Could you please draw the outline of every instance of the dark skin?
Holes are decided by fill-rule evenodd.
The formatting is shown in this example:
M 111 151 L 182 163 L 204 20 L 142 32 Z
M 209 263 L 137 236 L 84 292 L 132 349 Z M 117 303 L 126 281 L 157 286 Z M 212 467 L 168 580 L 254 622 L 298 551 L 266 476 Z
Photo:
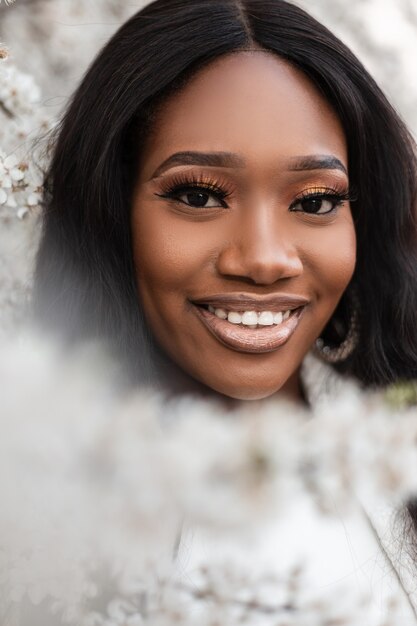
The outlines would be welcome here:
M 258 50 L 238 52 L 219 58 L 199 72 L 179 93 L 175 93 L 163 104 L 143 148 L 133 201 L 132 226 L 137 285 L 145 316 L 165 359 L 165 372 L 175 380 L 181 390 L 194 390 L 228 400 L 233 407 L 243 400 L 261 400 L 279 393 L 298 402 L 303 401 L 300 379 L 300 365 L 334 311 L 353 274 L 356 257 L 356 238 L 348 196 L 347 147 L 342 125 L 328 103 L 302 73 L 271 53 Z M 270 294 L 296 295 L 306 299 L 302 318 L 288 341 L 272 351 L 251 354 L 222 344 L 200 321 L 191 302 L 210 294 L 243 293 L 263 296 Z M 208 154 L 223 153 L 216 163 L 197 164 L 198 156 L 169 158 L 184 151 Z M 166 197 L 177 180 L 194 181 L 174 197 Z M 229 194 L 224 198 L 214 189 Z M 210 187 L 195 189 L 201 183 Z

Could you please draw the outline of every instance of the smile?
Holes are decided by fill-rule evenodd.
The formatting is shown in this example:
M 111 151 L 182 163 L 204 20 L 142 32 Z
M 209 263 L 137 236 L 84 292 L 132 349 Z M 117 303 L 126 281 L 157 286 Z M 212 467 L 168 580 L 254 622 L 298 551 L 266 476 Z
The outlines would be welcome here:
M 226 319 L 231 323 L 247 326 L 251 328 L 255 328 L 258 326 L 268 326 L 280 324 L 287 319 L 291 313 L 291 309 L 274 313 L 271 311 L 264 311 L 258 312 L 253 310 L 249 310 L 242 312 L 232 311 L 228 311 L 222 308 L 216 308 L 208 304 L 208 310 L 221 319 Z
M 269 311 L 227 311 L 206 305 L 198 305 L 194 303 L 193 307 L 199 318 L 210 332 L 223 344 L 237 351 L 252 353 L 263 353 L 273 351 L 287 342 L 295 331 L 301 319 L 305 309 L 305 305 L 293 309 L 289 309 L 276 313 Z

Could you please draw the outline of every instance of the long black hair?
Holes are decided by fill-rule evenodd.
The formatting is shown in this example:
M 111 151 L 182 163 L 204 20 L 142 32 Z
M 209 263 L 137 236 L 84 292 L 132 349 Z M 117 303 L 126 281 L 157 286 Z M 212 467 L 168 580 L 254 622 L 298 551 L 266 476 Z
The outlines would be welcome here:
M 155 0 L 126 22 L 97 56 L 74 95 L 55 136 L 51 162 L 45 178 L 43 235 L 37 257 L 33 306 L 36 318 L 46 327 L 61 327 L 69 338 L 96 337 L 107 340 L 127 364 L 137 382 L 152 375 L 152 353 L 157 349 L 145 324 L 136 288 L 130 226 L 130 210 L 134 177 L 143 141 L 159 104 L 175 90 L 179 89 L 204 65 L 222 55 L 256 47 L 280 56 L 308 76 L 336 111 L 347 137 L 350 178 L 358 196 L 352 207 L 358 246 L 356 269 L 352 281 L 359 302 L 360 334 L 358 345 L 349 359 L 334 367 L 357 378 L 365 387 L 385 385 L 396 380 L 417 378 L 417 171 L 415 147 L 407 128 L 361 63 L 340 40 L 303 10 L 282 0 Z M 330 323 L 346 314 L 346 302 L 343 296 Z

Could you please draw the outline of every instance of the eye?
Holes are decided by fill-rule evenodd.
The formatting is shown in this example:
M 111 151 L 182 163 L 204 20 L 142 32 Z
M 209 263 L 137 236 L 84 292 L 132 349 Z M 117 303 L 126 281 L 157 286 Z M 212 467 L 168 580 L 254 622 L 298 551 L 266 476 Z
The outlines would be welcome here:
M 189 207 L 198 209 L 219 208 L 227 208 L 228 206 L 224 200 L 230 194 L 212 183 L 196 183 L 194 184 L 186 183 L 174 184 L 170 185 L 165 189 L 163 194 L 155 194 L 160 197 L 170 199 L 176 202 L 184 204 Z
M 221 207 L 225 208 L 227 205 L 223 200 L 224 194 L 220 192 L 211 192 L 202 187 L 191 187 L 180 193 L 176 192 L 178 200 L 194 208 L 208 208 Z
M 341 193 L 333 191 L 332 192 L 308 193 L 294 201 L 289 208 L 290 211 L 319 215 L 328 214 L 332 212 L 345 201 L 349 201 L 350 197 L 348 193 Z

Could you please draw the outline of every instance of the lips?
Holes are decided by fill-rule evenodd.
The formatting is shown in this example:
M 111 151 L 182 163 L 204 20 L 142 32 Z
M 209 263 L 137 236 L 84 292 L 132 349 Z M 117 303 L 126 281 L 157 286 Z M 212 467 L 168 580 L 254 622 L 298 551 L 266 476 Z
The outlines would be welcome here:
M 256 353 L 264 353 L 273 351 L 287 342 L 296 330 L 305 310 L 305 304 L 293 309 L 288 319 L 277 325 L 253 329 L 246 326 L 235 325 L 218 317 L 202 306 L 195 304 L 193 308 L 199 318 L 206 327 L 222 344 L 239 352 Z M 287 299 L 279 305 L 276 297 L 273 305 L 282 307 L 273 309 L 270 300 L 267 306 L 264 299 L 259 305 L 263 308 L 257 310 L 282 310 L 283 305 L 287 310 L 295 304 L 294 297 L 290 303 Z M 247 310 L 248 303 L 240 300 L 238 305 L 233 302 L 233 310 Z M 226 308 L 226 302 L 216 299 L 209 302 Z
M 215 294 L 199 299 L 193 299 L 193 304 L 200 306 L 206 306 L 211 305 L 215 308 L 222 308 L 227 311 L 244 311 L 251 310 L 259 312 L 264 311 L 278 312 L 303 307 L 308 304 L 308 300 L 302 296 L 286 294 L 272 294 L 260 297 L 245 293 L 238 293 L 226 294 Z

